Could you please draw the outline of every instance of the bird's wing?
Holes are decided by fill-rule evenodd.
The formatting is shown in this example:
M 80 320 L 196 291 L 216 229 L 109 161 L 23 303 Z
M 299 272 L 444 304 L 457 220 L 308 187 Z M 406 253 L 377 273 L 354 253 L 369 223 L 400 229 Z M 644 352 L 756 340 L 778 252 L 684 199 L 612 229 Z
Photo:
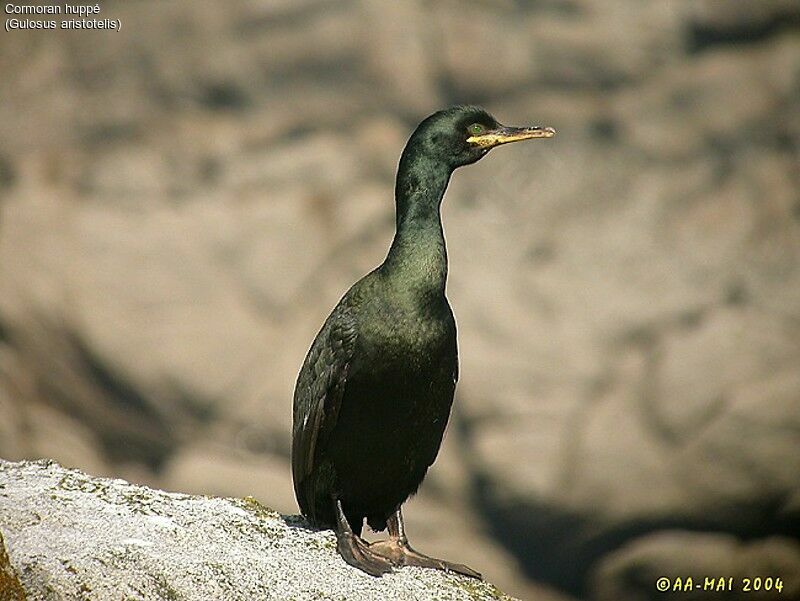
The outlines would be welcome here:
M 351 310 L 339 306 L 330 316 L 318 334 L 309 351 L 299 374 L 294 395 L 293 420 L 292 468 L 295 488 L 299 501 L 303 504 L 302 484 L 314 469 L 317 451 L 336 423 L 354 350 L 357 333 L 355 319 Z

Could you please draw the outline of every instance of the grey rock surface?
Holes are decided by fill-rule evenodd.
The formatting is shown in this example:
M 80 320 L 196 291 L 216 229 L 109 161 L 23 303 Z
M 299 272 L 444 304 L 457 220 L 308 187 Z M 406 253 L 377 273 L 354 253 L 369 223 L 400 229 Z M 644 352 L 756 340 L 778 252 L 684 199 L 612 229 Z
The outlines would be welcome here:
M 116 599 L 157 601 L 226 599 L 231 600 L 336 600 L 347 601 L 395 599 L 405 601 L 514 601 L 488 583 L 421 568 L 403 568 L 379 578 L 371 577 L 345 564 L 336 553 L 334 533 L 309 529 L 301 518 L 281 515 L 250 498 L 236 499 L 169 493 L 130 484 L 122 480 L 94 478 L 76 470 L 67 470 L 52 462 L 0 463 L 0 530 L 5 538 L 10 564 L 20 576 L 27 599 Z M 0 586 L 8 580 L 1 564 Z

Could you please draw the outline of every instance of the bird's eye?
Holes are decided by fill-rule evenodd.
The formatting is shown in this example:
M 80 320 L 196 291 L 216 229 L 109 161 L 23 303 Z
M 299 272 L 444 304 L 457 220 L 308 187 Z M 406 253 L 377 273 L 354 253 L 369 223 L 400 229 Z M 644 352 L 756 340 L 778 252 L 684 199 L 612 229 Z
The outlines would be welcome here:
M 471 135 L 479 135 L 483 134 L 486 130 L 485 126 L 479 123 L 474 123 L 468 127 L 468 130 Z

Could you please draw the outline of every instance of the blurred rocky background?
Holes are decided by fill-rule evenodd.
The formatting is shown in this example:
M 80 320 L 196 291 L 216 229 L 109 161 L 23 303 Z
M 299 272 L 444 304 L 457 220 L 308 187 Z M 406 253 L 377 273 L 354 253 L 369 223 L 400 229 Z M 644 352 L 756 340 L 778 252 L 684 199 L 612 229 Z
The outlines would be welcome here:
M 511 594 L 535 599 L 687 599 L 686 593 L 658 594 L 653 585 L 659 575 L 775 576 L 785 581 L 784 598 L 799 595 L 800 553 L 800 4 L 795 0 L 390 0 L 105 1 L 100 17 L 122 19 L 122 32 L 17 31 L 0 33 L 0 452 L 5 459 L 49 457 L 87 471 L 186 492 L 255 497 L 284 513 L 296 513 L 288 467 L 291 393 L 302 358 L 325 315 L 352 282 L 383 259 L 393 231 L 392 179 L 401 148 L 417 121 L 443 105 L 481 103 L 507 124 L 549 124 L 559 131 L 553 140 L 503 149 L 455 175 L 443 209 L 451 261 L 449 295 L 459 323 L 461 375 L 455 410 L 440 458 L 406 513 L 413 542 L 427 552 L 471 564 Z

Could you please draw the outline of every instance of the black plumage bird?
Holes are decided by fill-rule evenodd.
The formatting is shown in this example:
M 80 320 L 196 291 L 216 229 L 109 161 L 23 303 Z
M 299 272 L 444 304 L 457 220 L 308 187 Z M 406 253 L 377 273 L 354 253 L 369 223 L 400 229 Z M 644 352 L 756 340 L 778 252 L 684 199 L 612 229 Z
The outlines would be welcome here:
M 445 293 L 447 258 L 440 213 L 441 201 L 453 170 L 477 161 L 496 146 L 510 142 L 553 136 L 553 129 L 540 127 L 515 128 L 502 126 L 481 107 L 459 106 L 435 113 L 422 121 L 410 138 L 402 154 L 396 179 L 396 234 L 384 263 L 353 285 L 331 313 L 314 340 L 298 376 L 294 398 L 292 462 L 295 493 L 302 512 L 315 526 L 336 528 L 338 550 L 346 562 L 376 576 L 391 570 L 392 566 L 413 565 L 448 570 L 480 578 L 479 574 L 466 566 L 428 557 L 410 547 L 404 533 L 401 505 L 418 488 L 438 452 L 451 409 L 458 373 L 455 321 Z M 375 531 L 388 527 L 390 539 L 369 544 L 360 537 L 364 518 Z

